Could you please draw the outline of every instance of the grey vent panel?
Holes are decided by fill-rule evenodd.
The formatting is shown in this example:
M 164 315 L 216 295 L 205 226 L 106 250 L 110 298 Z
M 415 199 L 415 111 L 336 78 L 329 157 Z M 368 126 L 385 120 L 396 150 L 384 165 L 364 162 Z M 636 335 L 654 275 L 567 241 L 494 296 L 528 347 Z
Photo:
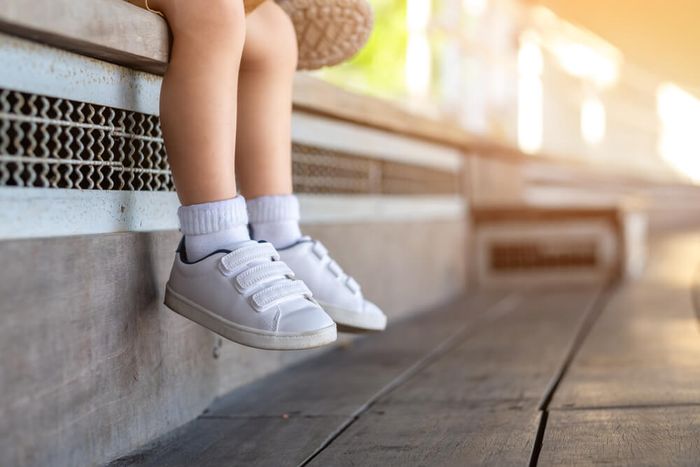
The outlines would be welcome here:
M 101 190 L 154 191 L 174 191 L 174 185 L 167 161 L 158 116 L 58 98 L 0 89 L 0 186 Z M 434 169 L 298 144 L 293 144 L 293 167 L 295 190 L 300 193 L 413 194 L 459 194 L 459 174 Z
M 170 191 L 174 189 L 163 146 L 158 118 L 150 115 L 72 101 L 0 89 L 0 186 L 109 190 Z
M 534 242 L 519 242 L 515 240 L 511 242 L 495 242 L 490 245 L 490 255 L 491 269 L 495 272 L 525 272 L 531 270 L 574 270 L 579 269 L 588 270 L 599 266 L 598 249 L 596 243 L 592 241 L 550 243 L 546 244 Z

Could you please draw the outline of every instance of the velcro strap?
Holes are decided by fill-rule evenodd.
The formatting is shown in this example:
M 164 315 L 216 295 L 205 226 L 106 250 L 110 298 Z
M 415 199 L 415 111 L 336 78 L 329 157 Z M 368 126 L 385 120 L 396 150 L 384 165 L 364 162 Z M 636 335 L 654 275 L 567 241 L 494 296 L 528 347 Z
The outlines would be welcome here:
M 323 244 L 319 241 L 315 241 L 313 246 L 312 248 L 312 252 L 320 259 L 327 255 L 328 251 Z
M 290 280 L 274 284 L 254 294 L 251 298 L 253 307 L 258 310 L 262 310 L 268 307 L 295 296 L 303 296 L 309 298 L 312 296 L 311 292 L 302 281 L 288 281 Z
M 341 278 L 344 274 L 342 269 L 335 261 L 331 261 L 328 265 L 328 268 L 337 278 Z
M 360 287 L 358 283 L 351 277 L 349 277 L 346 282 L 346 285 L 350 291 L 354 294 L 358 293 L 360 291 Z
M 253 286 L 275 278 L 294 277 L 294 273 L 285 263 L 276 261 L 277 262 L 267 262 L 253 267 L 243 272 L 237 276 L 235 280 L 240 289 L 246 289 Z
M 234 273 L 242 267 L 255 260 L 280 260 L 279 255 L 273 246 L 268 243 L 257 243 L 239 248 L 221 258 L 220 263 L 221 271 L 228 275 Z

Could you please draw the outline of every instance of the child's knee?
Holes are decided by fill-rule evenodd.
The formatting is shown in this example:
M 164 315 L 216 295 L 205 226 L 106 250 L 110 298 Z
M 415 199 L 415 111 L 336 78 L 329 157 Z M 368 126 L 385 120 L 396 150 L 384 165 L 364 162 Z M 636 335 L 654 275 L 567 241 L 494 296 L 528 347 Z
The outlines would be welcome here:
M 246 24 L 244 7 L 242 0 L 209 0 L 203 2 L 188 0 L 150 0 L 149 3 L 152 8 L 160 10 L 164 13 L 173 31 L 184 30 L 196 32 L 198 36 L 229 34 L 243 36 Z
M 297 48 L 297 40 L 293 24 L 287 15 L 275 2 L 267 1 L 248 17 L 246 42 L 243 54 L 243 66 L 270 69 L 277 71 L 287 71 L 292 72 L 296 71 L 298 53 Z

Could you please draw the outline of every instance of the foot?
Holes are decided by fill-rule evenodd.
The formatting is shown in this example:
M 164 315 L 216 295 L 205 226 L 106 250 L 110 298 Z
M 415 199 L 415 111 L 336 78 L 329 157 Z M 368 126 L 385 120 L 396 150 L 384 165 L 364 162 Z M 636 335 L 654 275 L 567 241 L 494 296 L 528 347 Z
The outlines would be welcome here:
M 169 308 L 220 335 L 235 342 L 255 348 L 274 350 L 291 350 L 313 348 L 336 341 L 336 325 L 313 298 L 311 292 L 301 280 L 295 280 L 294 274 L 286 264 L 280 261 L 279 255 L 272 245 L 265 242 L 245 241 L 232 250 L 220 250 L 196 262 L 188 263 L 183 242 L 178 250 L 169 281 L 166 287 L 165 303 Z
M 370 35 L 373 24 L 373 15 L 371 7 L 367 0 L 277 0 L 278 4 L 287 12 L 293 22 L 297 36 L 299 52 L 298 68 L 302 70 L 311 70 L 340 63 L 355 55 L 366 43 Z
M 387 320 L 383 312 L 374 304 L 364 299 L 359 286 L 355 280 L 344 273 L 337 263 L 331 259 L 326 248 L 320 242 L 304 236 L 300 241 L 289 247 L 279 250 L 279 254 L 285 263 L 289 265 L 298 277 L 304 281 L 313 292 L 317 301 L 338 325 L 338 330 L 350 332 L 380 331 L 385 329 Z

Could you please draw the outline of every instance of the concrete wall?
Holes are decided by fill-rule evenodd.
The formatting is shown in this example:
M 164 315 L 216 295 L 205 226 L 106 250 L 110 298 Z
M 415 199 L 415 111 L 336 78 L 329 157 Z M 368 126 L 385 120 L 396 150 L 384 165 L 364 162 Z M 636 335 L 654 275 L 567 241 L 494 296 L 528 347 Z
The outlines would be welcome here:
M 179 234 L 169 231 L 152 233 L 126 233 L 0 242 L 0 354 L 0 466 L 52 465 L 67 466 L 99 464 L 120 456 L 197 416 L 218 395 L 322 350 L 286 353 L 261 351 L 223 342 L 208 331 L 161 306 L 164 287 Z M 365 294 L 384 307 L 394 321 L 461 293 L 465 283 L 465 223 L 459 220 L 430 222 L 387 222 L 307 226 L 306 231 L 325 242 L 338 261 L 364 285 Z

